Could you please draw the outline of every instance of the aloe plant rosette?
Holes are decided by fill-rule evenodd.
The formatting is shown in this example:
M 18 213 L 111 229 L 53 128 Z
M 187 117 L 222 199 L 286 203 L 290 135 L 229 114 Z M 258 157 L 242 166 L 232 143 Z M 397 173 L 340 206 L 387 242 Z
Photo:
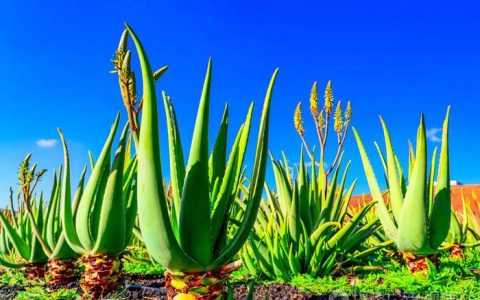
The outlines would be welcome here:
M 277 71 L 273 75 L 266 95 L 259 132 L 255 161 L 248 196 L 247 207 L 235 235 L 231 239 L 227 239 L 227 230 L 230 218 L 230 209 L 239 189 L 243 171 L 243 163 L 250 129 L 253 105 L 250 108 L 245 122 L 241 127 L 235 139 L 228 161 L 226 148 L 228 121 L 227 109 L 213 149 L 209 157 L 208 150 L 208 133 L 210 92 L 212 65 L 211 59 L 208 66 L 196 120 L 188 162 L 185 167 L 177 120 L 172 103 L 164 93 L 168 129 L 172 194 L 172 203 L 167 203 L 161 167 L 158 127 L 157 102 L 153 77 L 149 62 L 140 41 L 132 29 L 126 26 L 136 46 L 142 71 L 143 85 L 143 110 L 141 120 L 138 154 L 138 204 L 139 226 L 148 251 L 153 258 L 167 268 L 166 285 L 169 291 L 169 298 L 181 299 L 186 296 L 190 299 L 216 299 L 221 297 L 226 275 L 238 265 L 230 263 L 247 239 L 255 220 L 262 194 L 266 169 L 270 101 Z
M 476 247 L 480 245 L 480 240 L 476 239 L 475 238 L 476 233 L 474 229 L 475 224 L 473 220 L 478 218 L 473 218 L 469 215 L 473 207 L 469 199 L 466 198 L 462 189 L 461 193 L 462 205 L 462 211 L 452 211 L 450 229 L 447 237 L 441 249 L 448 249 L 451 254 L 451 258 L 458 259 L 463 259 L 464 255 L 463 250 L 465 248 Z
M 338 181 L 341 158 L 332 179 L 327 187 L 328 191 L 327 196 L 323 198 L 323 190 L 319 189 L 320 178 L 313 162 L 311 174 L 307 171 L 307 167 L 302 155 L 297 169 L 298 177 L 294 178 L 290 173 L 287 162 L 273 161 L 275 180 L 277 185 L 275 191 L 268 189 L 268 200 L 262 203 L 254 233 L 241 253 L 242 260 L 249 272 L 255 275 L 262 273 L 270 279 L 274 279 L 278 277 L 286 279 L 296 274 L 307 274 L 313 277 L 322 277 L 336 274 L 341 271 L 350 270 L 354 272 L 365 270 L 372 271 L 380 268 L 368 265 L 367 257 L 389 243 L 376 245 L 369 248 L 364 248 L 363 244 L 379 227 L 378 218 L 366 223 L 364 217 L 374 204 L 370 203 L 352 216 L 348 216 L 347 211 L 355 183 L 345 190 L 348 165 L 340 183 Z
M 53 185 L 49 203 L 48 203 L 43 232 L 41 232 L 36 223 L 33 223 L 35 233 L 44 251 L 48 257 L 48 264 L 45 276 L 46 283 L 52 285 L 66 285 L 75 279 L 75 274 L 76 268 L 75 263 L 80 254 L 72 250 L 65 238 L 62 228 L 60 209 L 62 172 L 62 168 L 60 167 L 59 173 L 54 173 Z M 83 186 L 86 168 L 84 168 L 76 191 L 73 210 L 74 215 L 76 211 L 76 204 L 81 196 L 83 191 Z
M 323 110 L 319 110 L 317 83 L 313 84 L 310 94 L 310 108 L 319 142 L 320 159 L 316 158 L 315 153 L 308 148 L 300 102 L 296 108 L 294 114 L 294 126 L 302 141 L 303 145 L 298 165 L 292 168 L 298 176 L 291 172 L 287 156 L 283 155 L 283 161 L 272 159 L 276 189 L 267 189 L 267 201 L 262 202 L 255 227 L 250 239 L 241 252 L 242 259 L 249 272 L 255 275 L 262 273 L 269 278 L 281 277 L 286 279 L 296 274 L 308 274 L 312 276 L 328 276 L 347 269 L 357 271 L 362 269 L 374 270 L 375 266 L 366 266 L 368 255 L 385 245 L 376 245 L 368 249 L 364 248 L 363 244 L 379 227 L 378 217 L 365 223 L 365 216 L 374 204 L 370 204 L 350 216 L 347 211 L 356 181 L 346 189 L 346 181 L 350 162 L 346 166 L 343 176 L 339 179 L 343 149 L 352 115 L 352 107 L 348 101 L 344 115 L 342 113 L 341 101 L 338 101 L 334 112 L 333 86 L 329 80 L 325 88 Z M 335 138 L 337 147 L 332 164 L 327 169 L 324 164 L 329 136 Z M 304 157 L 304 149 L 311 161 L 310 172 Z M 328 135 L 331 128 L 336 136 Z M 334 175 L 329 179 L 331 171 Z
M 61 208 L 63 231 L 70 247 L 80 255 L 85 268 L 80 284 L 84 292 L 84 297 L 96 299 L 104 296 L 113 291 L 120 285 L 122 265 L 120 258 L 131 237 L 136 214 L 136 198 L 135 187 L 136 159 L 131 160 L 125 169 L 124 165 L 126 158 L 126 140 L 127 126 L 123 131 L 111 165 L 110 165 L 112 145 L 119 122 L 119 116 L 117 116 L 102 150 L 96 162 L 92 161 L 93 169 L 78 203 L 78 207 L 74 216 L 72 210 L 70 183 L 70 166 L 68 148 L 62 133 L 60 135 L 64 148 L 64 163 L 65 169 L 62 188 Z
M 44 202 L 43 193 L 38 199 L 35 193 L 35 189 L 39 181 L 44 174 L 46 170 L 36 171 L 37 163 L 30 167 L 31 154 L 28 154 L 21 164 L 19 170 L 19 183 L 20 187 L 18 195 L 19 204 L 17 213 L 13 208 L 13 192 L 11 189 L 10 198 L 10 209 L 7 215 L 0 211 L 0 220 L 2 224 L 2 235 L 9 240 L 4 242 L 4 247 L 7 251 L 0 254 L 0 264 L 9 268 L 23 268 L 26 278 L 37 280 L 43 279 L 48 258 L 35 231 L 38 227 L 42 235 L 45 225 Z
M 393 240 L 398 248 L 402 252 L 411 272 L 415 272 L 428 269 L 428 264 L 425 258 L 435 259 L 434 254 L 438 252 L 449 231 L 451 214 L 449 154 L 448 136 L 449 114 L 449 108 L 443 126 L 441 151 L 440 155 L 437 179 L 435 183 L 436 163 L 436 150 L 433 155 L 429 171 L 427 167 L 427 144 L 425 122 L 422 115 L 417 135 L 416 154 L 411 151 L 410 158 L 410 169 L 408 179 L 408 185 L 397 157 L 394 152 L 389 132 L 385 123 L 381 117 L 386 147 L 386 160 L 385 165 L 388 184 L 388 197 L 391 203 L 392 214 L 390 214 L 384 201 L 372 167 L 358 132 L 354 128 L 354 131 L 371 194 L 376 203 L 376 212 L 384 228 L 386 236 Z

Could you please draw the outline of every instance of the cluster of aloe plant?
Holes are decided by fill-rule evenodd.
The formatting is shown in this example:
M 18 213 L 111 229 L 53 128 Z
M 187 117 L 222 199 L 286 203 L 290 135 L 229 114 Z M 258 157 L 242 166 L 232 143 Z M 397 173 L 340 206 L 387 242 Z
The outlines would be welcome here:
M 270 106 L 278 69 L 274 71 L 266 92 L 258 133 L 255 156 L 250 175 L 245 161 L 252 123 L 253 107 L 252 102 L 228 152 L 229 109 L 226 105 L 211 151 L 209 147 L 210 118 L 209 113 L 213 63 L 209 60 L 200 100 L 187 162 L 173 101 L 164 91 L 161 95 L 167 130 L 169 182 L 164 181 L 160 149 L 159 122 L 156 83 L 168 68 L 163 67 L 153 72 L 142 44 L 132 28 L 126 25 L 113 60 L 128 121 L 122 129 L 116 148 L 114 142 L 121 122 L 118 114 L 97 160 L 90 154 L 90 173 L 84 168 L 74 194 L 71 187 L 70 158 L 67 143 L 60 128 L 59 133 L 64 150 L 63 163 L 55 173 L 49 202 L 35 188 L 46 172 L 31 164 L 29 154 L 19 168 L 18 204 L 15 210 L 13 190 L 9 208 L 0 212 L 0 265 L 11 268 L 23 268 L 29 277 L 44 278 L 49 284 L 62 285 L 74 280 L 81 273 L 80 284 L 87 298 L 99 299 L 116 290 L 121 285 L 122 257 L 130 244 L 144 244 L 152 259 L 166 268 L 165 278 L 169 299 L 221 299 L 228 274 L 243 264 L 250 273 L 273 278 L 304 274 L 327 276 L 343 272 L 371 271 L 382 267 L 370 264 L 371 255 L 381 248 L 395 246 L 403 255 L 412 273 L 425 268 L 439 251 L 480 245 L 478 199 L 464 200 L 463 212 L 455 214 L 451 209 L 448 131 L 449 111 L 445 120 L 437 179 L 436 150 L 429 171 L 427 161 L 427 145 L 425 123 L 422 116 L 417 136 L 416 155 L 410 150 L 408 175 L 404 173 L 393 147 L 387 126 L 381 118 L 385 139 L 386 157 L 376 143 L 384 168 L 387 189 L 382 192 L 358 132 L 354 131 L 373 200 L 352 209 L 350 202 L 357 180 L 347 186 L 349 162 L 341 175 L 343 150 L 352 118 L 352 108 L 349 101 L 343 110 L 341 100 L 335 103 L 331 81 L 325 87 L 323 108 L 319 105 L 317 83 L 313 85 L 310 95 L 310 109 L 319 146 L 317 152 L 307 144 L 300 102 L 294 113 L 294 124 L 302 143 L 299 163 L 292 166 L 287 157 L 277 161 L 271 156 L 275 187 L 265 184 L 268 156 Z M 132 70 L 132 52 L 128 48 L 129 37 L 133 40 L 140 63 L 143 95 L 137 95 L 136 73 Z M 336 150 L 331 157 L 327 155 L 327 144 L 332 138 L 336 143 Z
M 365 216 L 374 204 L 369 204 L 353 215 L 348 214 L 349 203 L 354 189 L 356 180 L 346 189 L 346 183 L 350 162 L 346 166 L 342 177 L 339 181 L 342 158 L 343 146 L 352 114 L 351 105 L 349 101 L 343 117 L 340 100 L 334 113 L 331 109 L 334 103 L 331 82 L 328 82 L 325 91 L 323 110 L 319 112 L 317 84 L 313 85 L 310 96 L 310 109 L 319 141 L 320 154 L 318 160 L 308 147 L 299 103 L 294 115 L 294 124 L 311 161 L 309 168 L 301 151 L 299 164 L 294 167 L 294 172 L 290 172 L 290 165 L 285 154 L 283 162 L 272 159 L 276 189 L 267 188 L 267 199 L 262 204 L 254 231 L 241 254 L 242 259 L 250 272 L 257 275 L 261 273 L 270 278 L 281 277 L 285 278 L 297 274 L 308 274 L 312 276 L 327 276 L 347 269 L 359 271 L 362 267 L 371 270 L 372 266 L 361 265 L 372 252 L 385 245 L 379 244 L 366 249 L 363 244 L 380 226 L 377 218 L 366 222 Z M 329 130 L 329 121 L 333 118 L 333 128 L 336 134 L 337 148 L 332 165 L 326 169 L 325 160 Z M 328 175 L 333 171 L 333 176 Z
M 46 204 L 41 193 L 39 199 L 33 191 L 46 170 L 36 171 L 36 165 L 29 167 L 30 155 L 22 162 L 19 172 L 20 186 L 18 211 L 13 210 L 13 202 L 7 214 L 0 213 L 2 225 L 2 251 L 0 263 L 8 267 L 26 267 L 28 276 L 41 278 L 47 264 L 46 283 L 53 285 L 66 284 L 74 280 L 76 269 L 75 263 L 78 259 L 84 267 L 80 283 L 86 294 L 95 299 L 107 294 L 118 288 L 121 269 L 120 256 L 130 241 L 136 216 L 136 158 L 131 159 L 126 144 L 127 127 L 124 129 L 112 163 L 111 159 L 112 145 L 119 121 L 118 115 L 97 161 L 91 156 L 92 172 L 84 186 L 87 167 L 83 171 L 76 191 L 72 198 L 70 178 L 70 160 L 66 142 L 61 131 L 59 130 L 64 149 L 64 163 L 59 172 L 54 174 L 53 186 L 50 201 Z

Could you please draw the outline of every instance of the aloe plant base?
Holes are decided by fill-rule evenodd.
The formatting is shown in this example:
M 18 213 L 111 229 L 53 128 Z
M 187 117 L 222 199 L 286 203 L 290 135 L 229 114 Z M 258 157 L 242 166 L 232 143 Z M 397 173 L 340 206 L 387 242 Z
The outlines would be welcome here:
M 461 245 L 455 244 L 450 248 L 450 257 L 453 259 L 463 259 L 464 257 L 463 248 Z
M 171 273 L 167 271 L 165 274 L 165 287 L 168 291 L 168 299 L 180 300 L 181 299 L 193 299 L 208 300 L 221 299 L 223 293 L 224 285 L 228 277 L 228 273 L 221 271 L 214 271 L 202 273 L 183 273 L 179 272 L 175 273 Z
M 34 280 L 43 280 L 45 275 L 46 265 L 45 263 L 27 263 L 22 269 L 25 275 L 26 280 L 27 279 Z
M 66 285 L 75 280 L 75 259 L 49 259 L 47 273 L 45 276 L 46 282 L 48 285 L 62 286 Z
M 403 256 L 407 266 L 409 270 L 412 274 L 419 273 L 427 273 L 429 270 L 429 266 L 427 260 L 430 261 L 438 270 L 439 265 L 439 261 L 437 255 L 420 256 L 414 255 L 410 253 L 403 253 Z
M 93 255 L 87 254 L 81 258 L 81 260 L 85 266 L 85 269 L 81 276 L 80 285 L 84 293 L 84 299 L 98 299 L 116 290 L 121 285 L 121 280 L 122 262 L 118 256 L 114 257 L 102 254 Z

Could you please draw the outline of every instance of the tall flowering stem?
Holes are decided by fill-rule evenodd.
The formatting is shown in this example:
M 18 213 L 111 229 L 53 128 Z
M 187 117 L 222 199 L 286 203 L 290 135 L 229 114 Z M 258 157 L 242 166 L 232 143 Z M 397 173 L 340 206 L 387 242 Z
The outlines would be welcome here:
M 119 85 L 122 98 L 126 109 L 131 132 L 136 146 L 138 146 L 139 138 L 139 124 L 138 115 L 140 114 L 143 104 L 143 96 L 139 101 L 138 99 L 135 74 L 131 67 L 131 51 L 127 49 L 128 45 L 128 31 L 124 30 L 122 34 L 116 52 L 115 50 L 113 61 L 114 69 L 111 73 L 117 74 L 119 79 Z M 152 73 L 155 84 L 161 76 L 169 69 L 165 66 Z
M 297 106 L 294 115 L 294 124 L 306 151 L 311 160 L 316 162 L 317 166 L 321 167 L 327 178 L 335 168 L 339 161 L 352 117 L 352 107 L 349 100 L 343 116 L 342 113 L 341 101 L 337 102 L 335 110 L 333 109 L 335 104 L 332 85 L 332 81 L 328 81 L 324 93 L 324 102 L 323 109 L 319 111 L 317 82 L 314 82 L 310 94 L 310 110 L 314 121 L 320 148 L 320 161 L 315 160 L 305 138 L 305 131 L 301 114 L 301 102 Z M 329 127 L 330 118 L 333 118 L 333 129 L 337 135 L 337 150 L 335 154 L 333 162 L 327 170 L 324 170 L 325 156 L 329 132 Z
M 304 145 L 307 145 L 304 135 L 305 130 L 303 126 L 303 119 L 301 111 L 301 102 L 299 102 L 295 110 L 294 117 L 294 124 L 295 128 L 301 139 Z M 312 155 L 308 147 L 305 147 L 306 150 L 309 156 L 312 157 Z M 311 106 L 311 110 L 314 115 L 314 109 L 312 109 L 312 104 Z

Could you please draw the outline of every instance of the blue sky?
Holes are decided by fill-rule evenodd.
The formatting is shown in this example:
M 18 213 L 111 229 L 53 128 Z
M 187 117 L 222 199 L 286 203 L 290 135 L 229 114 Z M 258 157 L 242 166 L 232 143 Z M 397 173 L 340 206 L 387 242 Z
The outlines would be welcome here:
M 16 167 L 28 151 L 41 166 L 51 171 L 62 162 L 61 147 L 50 139 L 58 140 L 56 127 L 62 128 L 70 144 L 73 164 L 73 180 L 77 179 L 83 165 L 87 160 L 87 150 L 98 153 L 116 113 L 123 110 L 116 77 L 108 73 L 112 68 L 110 60 L 126 21 L 133 26 L 142 39 L 154 67 L 167 65 L 171 68 L 158 85 L 158 91 L 165 90 L 174 99 L 184 141 L 184 146 L 188 148 L 207 60 L 211 55 L 214 60 L 211 123 L 212 130 L 217 128 L 225 101 L 231 106 L 231 133 L 243 121 L 249 102 L 255 100 L 257 104 L 255 125 L 258 125 L 260 108 L 268 81 L 275 67 L 280 67 L 272 108 L 270 149 L 277 158 L 283 149 L 292 161 L 298 161 L 300 143 L 292 124 L 292 114 L 298 100 L 307 101 L 310 87 L 315 80 L 323 87 L 328 80 L 332 79 L 336 99 L 352 100 L 354 112 L 353 126 L 357 127 L 380 174 L 381 169 L 372 142 L 383 138 L 377 115 L 383 115 L 390 127 L 399 156 L 405 161 L 407 154 L 407 139 L 414 139 L 420 113 L 425 112 L 428 129 L 440 128 L 447 105 L 452 104 L 451 149 L 452 178 L 467 183 L 480 183 L 479 133 L 480 61 L 480 10 L 475 1 L 463 1 L 453 5 L 439 1 L 297 1 L 203 1 L 196 3 L 184 1 L 76 1 L 21 1 L 8 0 L 0 2 L 0 101 L 2 108 L 0 123 L 0 204 L 5 203 L 9 186 L 16 185 Z M 349 136 L 346 145 L 346 158 L 353 160 L 350 178 L 359 177 L 357 193 L 368 191 L 353 136 Z M 307 137 L 314 138 L 312 123 L 306 123 Z M 42 186 L 47 189 L 52 175 L 50 171 Z M 167 152 L 164 141 L 162 148 L 163 160 L 167 163 Z M 439 143 L 430 141 L 430 150 Z M 162 126 L 162 138 L 165 142 L 165 131 Z

